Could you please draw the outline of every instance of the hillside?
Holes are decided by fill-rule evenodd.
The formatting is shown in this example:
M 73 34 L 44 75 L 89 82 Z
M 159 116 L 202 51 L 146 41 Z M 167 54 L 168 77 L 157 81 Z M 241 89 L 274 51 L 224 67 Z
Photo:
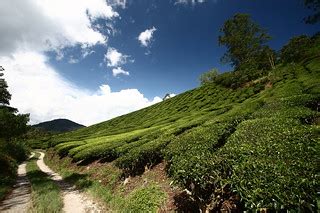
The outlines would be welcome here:
M 48 121 L 33 125 L 33 127 L 38 128 L 51 132 L 57 132 L 59 133 L 71 131 L 79 129 L 85 127 L 84 125 L 79 124 L 67 119 L 57 119 L 49 121 Z
M 110 162 L 115 171 L 121 170 L 121 177 L 140 175 L 147 168 L 151 168 L 165 159 L 167 175 L 173 179 L 176 184 L 190 191 L 192 198 L 200 208 L 217 209 L 229 202 L 238 209 L 253 209 L 262 207 L 280 209 L 305 209 L 316 208 L 317 189 L 319 189 L 319 176 L 320 142 L 319 137 L 320 59 L 316 57 L 297 64 L 280 65 L 266 77 L 257 80 L 238 89 L 230 89 L 215 84 L 199 87 L 144 109 L 92 126 L 56 136 L 48 142 L 62 156 L 67 156 L 82 164 L 88 164 L 93 161 Z

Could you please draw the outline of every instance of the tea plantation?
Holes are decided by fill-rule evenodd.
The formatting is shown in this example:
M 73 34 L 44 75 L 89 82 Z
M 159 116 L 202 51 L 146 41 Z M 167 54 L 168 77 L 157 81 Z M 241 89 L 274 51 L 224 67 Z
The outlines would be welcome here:
M 320 57 L 315 57 L 299 63 L 278 66 L 269 75 L 236 89 L 227 88 L 216 84 L 210 84 L 191 90 L 150 107 L 85 128 L 55 136 L 46 142 L 48 147 L 54 147 L 61 157 L 68 156 L 77 162 L 86 164 L 96 160 L 108 162 L 121 169 L 124 176 L 133 176 L 143 173 L 146 167 L 150 168 L 162 161 L 166 162 L 168 176 L 172 177 L 176 184 L 190 191 L 192 197 L 201 208 L 218 209 L 227 201 L 237 203 L 243 210 L 265 208 L 277 210 L 283 209 L 311 211 L 319 210 L 320 200 L 319 196 L 320 186 L 320 112 Z

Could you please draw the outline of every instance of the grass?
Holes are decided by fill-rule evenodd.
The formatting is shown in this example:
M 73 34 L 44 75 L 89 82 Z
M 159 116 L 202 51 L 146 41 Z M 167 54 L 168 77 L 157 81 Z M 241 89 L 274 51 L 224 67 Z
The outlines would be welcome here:
M 197 201 L 199 208 L 204 208 L 213 203 L 218 206 L 232 197 L 240 196 L 238 208 L 245 210 L 264 208 L 276 210 L 284 209 L 298 211 L 319 210 L 317 190 L 320 186 L 318 162 L 320 150 L 319 126 L 320 80 L 320 61 L 318 57 L 299 64 L 280 65 L 268 76 L 237 89 L 226 88 L 215 84 L 202 86 L 141 110 L 112 119 L 108 121 L 75 131 L 54 136 L 47 142 L 63 159 L 84 164 L 100 160 L 113 163 L 109 173 L 115 177 L 114 183 L 118 178 L 142 174 L 146 166 L 151 167 L 166 159 L 168 175 L 174 179 L 175 183 L 190 191 L 193 199 Z M 99 188 L 99 182 L 94 181 L 90 183 L 92 176 L 81 177 L 81 182 L 89 189 L 102 196 L 109 205 L 117 209 L 124 208 L 123 197 L 114 194 L 113 186 L 106 184 L 107 189 Z M 132 194 L 132 209 L 139 199 Z M 142 188 L 142 192 L 148 195 L 147 189 Z M 151 186 L 150 192 L 157 190 Z M 141 209 L 144 202 L 142 198 Z M 219 209 L 209 209 L 214 211 Z
M 50 178 L 47 174 L 42 172 L 38 167 L 36 162 L 40 154 L 38 152 L 27 164 L 27 174 L 29 181 L 30 179 L 32 194 L 32 204 L 30 212 L 45 213 L 50 212 L 48 213 L 62 212 L 63 204 L 59 187 Z
M 14 140 L 8 141 L 5 140 L 0 138 L 0 201 L 4 199 L 12 189 L 12 187 L 14 184 L 16 180 L 18 164 L 20 163 L 27 158 L 29 151 L 28 149 L 23 142 Z
M 59 159 L 59 156 L 54 153 L 53 150 L 49 150 L 45 157 L 45 163 L 62 175 L 65 180 L 77 186 L 77 188 L 81 189 L 91 194 L 96 199 L 106 204 L 108 210 L 115 212 L 141 212 L 142 210 L 145 212 L 156 212 L 160 205 L 167 199 L 165 194 L 156 183 L 151 182 L 143 186 L 137 186 L 133 191 L 123 194 L 122 187 L 123 187 L 122 183 L 118 184 L 121 177 L 121 171 L 110 165 L 106 166 L 86 167 L 87 166 L 77 167 L 73 165 L 70 158 Z
M 0 186 L 0 200 L 3 200 L 10 191 L 12 188 L 12 183 L 2 183 Z
M 157 212 L 158 207 L 159 203 L 163 202 L 165 200 L 166 196 L 164 192 L 162 192 L 160 188 L 156 185 L 150 185 L 146 187 L 142 187 L 135 190 L 128 195 L 124 208 L 128 210 L 122 210 L 122 212 Z

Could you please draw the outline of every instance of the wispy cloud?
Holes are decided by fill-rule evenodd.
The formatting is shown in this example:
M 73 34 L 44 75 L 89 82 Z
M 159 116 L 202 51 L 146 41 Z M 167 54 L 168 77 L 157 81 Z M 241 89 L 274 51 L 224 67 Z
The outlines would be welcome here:
M 208 0 L 176 0 L 175 3 L 176 5 L 180 5 L 178 4 L 183 5 L 187 5 L 189 4 L 194 5 L 198 3 L 203 3 L 207 1 Z
M 108 0 L 108 3 L 113 6 L 119 6 L 123 8 L 123 9 L 126 8 L 127 2 L 127 0 Z
M 43 1 L 31 0 L 27 1 L 13 0 L 9 1 L 0 1 L 0 12 L 3 18 L 0 19 L 0 33 L 1 37 L 0 42 L 0 55 L 6 55 L 11 54 L 17 51 L 56 51 L 68 47 L 86 44 L 86 46 L 92 46 L 98 44 L 105 44 L 108 38 L 103 34 L 96 30 L 92 24 L 92 21 L 101 18 L 109 20 L 119 16 L 117 12 L 103 0 L 67 0 Z
M 113 74 L 114 78 L 115 77 L 121 74 L 129 76 L 129 72 L 124 70 L 120 67 L 116 67 L 118 68 L 115 68 L 112 70 Z
M 156 30 L 157 30 L 154 26 L 152 28 L 148 29 L 147 29 L 139 34 L 138 39 L 140 42 L 142 46 L 148 47 L 150 44 L 153 38 L 153 35 Z
M 105 55 L 105 61 L 107 62 L 107 66 L 112 67 L 117 67 L 126 63 L 127 63 L 127 61 L 130 56 L 120 53 L 117 49 L 110 47 L 109 49 L 108 47 L 107 53 Z
M 109 85 L 105 84 L 101 85 L 96 91 L 90 91 L 80 87 L 65 79 L 52 67 L 48 63 L 48 58 L 42 54 L 34 52 L 17 53 L 10 57 L 0 57 L 0 63 L 7 70 L 6 77 L 9 86 L 9 90 L 12 94 L 11 106 L 18 108 L 21 113 L 31 113 L 31 124 L 58 118 L 67 118 L 86 125 L 90 125 L 96 123 L 133 111 L 137 110 L 161 101 L 159 97 L 149 100 L 138 90 L 133 88 L 129 89 L 125 89 L 118 91 L 112 91 Z M 122 72 L 124 70 L 118 69 L 118 72 Z
M 130 56 L 120 53 L 117 49 L 110 47 L 105 55 L 104 61 L 106 62 L 108 67 L 113 67 L 112 72 L 113 76 L 116 77 L 121 74 L 124 75 L 129 75 L 129 72 L 124 70 L 121 66 L 120 68 L 120 66 L 125 64 L 129 62 L 134 62 L 134 60 L 133 59 L 129 60 Z
M 150 101 L 138 90 L 134 88 L 112 91 L 109 85 L 103 84 L 95 91 L 90 91 L 75 84 L 63 78 L 56 69 L 49 64 L 50 60 L 47 55 L 47 51 L 55 51 L 57 59 L 67 58 L 67 48 L 81 47 L 81 59 L 93 53 L 90 48 L 98 44 L 107 45 L 107 35 L 100 32 L 93 24 L 95 20 L 100 19 L 111 21 L 119 15 L 106 0 L 60 0 L 48 1 L 30 0 L 26 1 L 16 0 L 0 1 L 0 12 L 1 16 L 0 23 L 0 63 L 7 71 L 5 77 L 9 86 L 9 90 L 12 95 L 11 105 L 18 108 L 21 113 L 31 113 L 31 124 L 57 118 L 67 118 L 86 125 L 97 123 L 150 105 L 160 101 L 159 96 Z M 124 58 L 122 54 L 109 63 L 116 65 L 123 63 Z M 124 69 L 115 69 L 115 73 L 126 74 Z M 78 59 L 69 57 L 71 63 Z M 125 6 L 125 1 L 118 1 L 122 2 Z
M 68 63 L 73 64 L 80 62 L 78 61 L 80 60 L 76 59 L 72 56 L 71 56 L 68 61 Z

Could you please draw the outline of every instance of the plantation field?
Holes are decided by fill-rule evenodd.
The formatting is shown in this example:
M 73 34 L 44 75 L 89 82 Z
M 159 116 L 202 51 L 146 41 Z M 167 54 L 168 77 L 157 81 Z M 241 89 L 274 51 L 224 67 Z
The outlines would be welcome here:
M 150 168 L 164 160 L 167 164 L 167 174 L 179 185 L 189 190 L 200 208 L 217 208 L 227 201 L 231 203 L 240 203 L 241 208 L 248 209 L 268 208 L 273 209 L 293 209 L 314 210 L 319 209 L 320 166 L 320 112 L 320 58 L 316 57 L 296 64 L 280 65 L 267 76 L 237 89 L 232 89 L 214 84 L 199 87 L 144 109 L 85 128 L 55 136 L 46 142 L 48 147 L 53 147 L 62 156 L 69 156 L 76 162 L 85 164 L 98 160 L 109 162 L 121 169 L 125 177 L 141 174 L 146 168 Z

